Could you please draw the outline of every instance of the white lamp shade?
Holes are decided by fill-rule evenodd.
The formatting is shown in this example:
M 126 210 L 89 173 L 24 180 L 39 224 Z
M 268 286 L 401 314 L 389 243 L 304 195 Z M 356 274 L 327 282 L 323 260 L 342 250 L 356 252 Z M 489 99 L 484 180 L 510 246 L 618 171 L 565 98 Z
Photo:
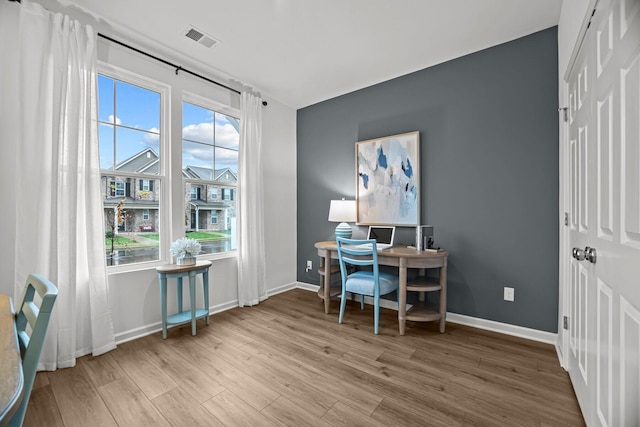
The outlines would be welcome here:
M 336 237 L 351 238 L 352 234 L 352 229 L 346 222 L 356 222 L 356 205 L 355 200 L 346 200 L 332 200 L 330 205 L 329 216 L 328 220 L 332 222 L 339 222 L 340 224 L 336 227 L 335 234 Z
M 331 200 L 328 220 L 332 222 L 356 222 L 356 200 Z

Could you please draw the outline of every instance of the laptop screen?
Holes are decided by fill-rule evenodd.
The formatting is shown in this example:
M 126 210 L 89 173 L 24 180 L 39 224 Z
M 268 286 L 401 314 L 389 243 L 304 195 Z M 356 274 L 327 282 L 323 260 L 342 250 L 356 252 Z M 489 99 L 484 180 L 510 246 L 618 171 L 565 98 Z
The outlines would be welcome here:
M 368 239 L 375 239 L 377 243 L 384 244 L 393 244 L 393 239 L 395 227 L 378 227 L 370 226 L 369 228 Z

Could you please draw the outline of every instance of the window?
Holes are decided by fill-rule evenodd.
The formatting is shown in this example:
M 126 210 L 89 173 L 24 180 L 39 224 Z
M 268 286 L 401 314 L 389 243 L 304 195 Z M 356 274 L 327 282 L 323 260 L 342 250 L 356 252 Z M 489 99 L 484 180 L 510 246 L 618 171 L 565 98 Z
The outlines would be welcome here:
M 234 200 L 234 189 L 224 188 L 222 190 L 222 196 L 223 200 Z
M 182 163 L 185 193 L 185 226 L 187 230 L 186 236 L 192 236 L 200 241 L 204 253 L 226 252 L 235 248 L 235 231 L 236 203 L 234 199 L 234 191 L 237 187 L 239 136 L 239 119 L 223 112 L 206 100 L 186 95 L 183 104 Z M 218 197 L 218 187 L 225 186 L 222 190 L 222 201 Z M 211 196 L 208 200 L 204 200 L 208 192 Z
M 154 82 L 129 81 L 104 74 L 98 74 L 98 115 L 100 164 L 102 175 L 106 254 L 107 265 L 121 265 L 161 259 L 157 233 L 160 229 L 160 187 L 163 177 L 161 173 L 161 124 L 162 98 L 160 90 L 154 90 Z

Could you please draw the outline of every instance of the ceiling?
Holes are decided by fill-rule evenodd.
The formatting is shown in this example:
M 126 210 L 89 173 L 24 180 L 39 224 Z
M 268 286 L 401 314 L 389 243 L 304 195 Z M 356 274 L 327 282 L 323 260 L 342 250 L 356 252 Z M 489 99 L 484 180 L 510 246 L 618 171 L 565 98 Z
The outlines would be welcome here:
M 232 1 L 204 0 L 175 1 L 171 0 L 58 0 L 60 4 L 79 9 L 94 16 L 116 35 L 131 37 L 123 42 L 153 49 L 153 53 L 204 74 L 229 79 L 233 85 L 246 84 L 260 91 L 265 99 L 271 98 L 297 109 L 434 65 L 556 25 L 559 18 L 562 0 L 239 0 Z M 190 25 L 220 41 L 212 49 L 185 37 L 186 30 Z

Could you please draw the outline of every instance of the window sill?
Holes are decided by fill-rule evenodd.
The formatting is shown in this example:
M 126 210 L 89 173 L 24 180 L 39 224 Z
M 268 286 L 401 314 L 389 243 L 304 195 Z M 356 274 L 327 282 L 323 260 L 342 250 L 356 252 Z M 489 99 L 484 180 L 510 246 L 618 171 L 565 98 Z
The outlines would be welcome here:
M 118 274 L 142 271 L 151 270 L 159 266 L 170 264 L 171 262 L 167 260 L 156 260 L 158 261 L 153 261 L 130 264 L 115 266 L 107 266 L 107 275 L 114 275 Z M 196 258 L 199 260 L 208 260 L 213 261 L 232 258 L 237 258 L 237 250 L 227 252 L 201 255 Z

